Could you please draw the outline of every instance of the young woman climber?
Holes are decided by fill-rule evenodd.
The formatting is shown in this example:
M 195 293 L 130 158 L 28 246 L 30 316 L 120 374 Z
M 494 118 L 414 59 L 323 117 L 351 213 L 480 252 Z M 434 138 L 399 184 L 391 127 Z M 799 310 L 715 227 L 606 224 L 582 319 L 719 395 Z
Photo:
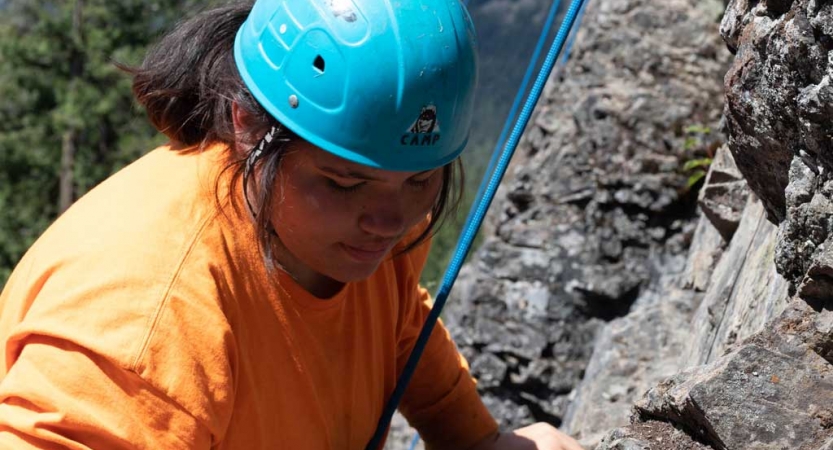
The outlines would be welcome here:
M 56 221 L 21 259 L 0 297 L 0 334 L 5 352 L 0 368 L 0 449 L 362 449 L 366 445 L 429 310 L 429 294 L 417 284 L 432 233 L 454 202 L 455 185 L 461 176 L 458 156 L 467 142 L 476 75 L 475 34 L 465 9 L 457 0 L 260 0 L 212 9 L 182 23 L 151 50 L 140 67 L 132 69 L 134 93 L 155 126 L 171 140 L 94 188 Z M 442 326 L 437 326 L 400 407 L 431 449 L 580 449 L 574 441 L 544 423 L 502 434 L 478 397 L 465 362 Z

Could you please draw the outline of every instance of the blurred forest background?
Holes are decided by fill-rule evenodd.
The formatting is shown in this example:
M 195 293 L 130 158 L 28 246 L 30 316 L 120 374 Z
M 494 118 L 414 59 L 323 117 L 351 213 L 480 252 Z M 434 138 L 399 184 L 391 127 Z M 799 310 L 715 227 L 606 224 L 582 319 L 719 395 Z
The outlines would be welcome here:
M 166 140 L 154 130 L 131 96 L 131 79 L 115 67 L 114 62 L 139 65 L 148 46 L 179 20 L 221 1 L 169 0 L 0 0 L 0 290 L 22 254 L 56 217 L 93 186 Z M 470 143 L 464 157 L 466 164 L 466 198 L 458 214 L 458 223 L 449 224 L 435 237 L 433 253 L 422 278 L 429 288 L 435 287 L 443 272 L 523 76 L 551 3 L 544 0 L 471 0 L 469 6 L 478 34 L 481 63 L 477 113 Z

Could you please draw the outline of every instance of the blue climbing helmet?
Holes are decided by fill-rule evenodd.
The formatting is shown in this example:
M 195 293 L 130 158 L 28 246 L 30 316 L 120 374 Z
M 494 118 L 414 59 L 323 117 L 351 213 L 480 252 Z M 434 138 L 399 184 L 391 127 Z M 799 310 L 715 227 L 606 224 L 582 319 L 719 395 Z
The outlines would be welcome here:
M 476 83 L 476 40 L 471 20 L 460 0 L 257 0 L 235 39 L 234 58 L 242 79 L 259 103 L 282 124 L 309 142 L 340 157 L 365 165 L 388 170 L 420 171 L 439 167 L 455 159 L 466 146 L 473 112 L 474 90 Z

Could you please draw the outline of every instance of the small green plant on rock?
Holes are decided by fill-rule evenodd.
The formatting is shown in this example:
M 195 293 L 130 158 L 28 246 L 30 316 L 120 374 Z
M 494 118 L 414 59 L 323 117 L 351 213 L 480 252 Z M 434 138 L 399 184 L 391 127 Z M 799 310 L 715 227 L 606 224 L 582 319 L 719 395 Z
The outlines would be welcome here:
M 690 189 L 706 176 L 709 167 L 712 162 L 712 158 L 707 157 L 686 161 L 683 167 L 683 171 L 689 174 L 686 185 L 688 189 Z
M 721 144 L 710 139 L 712 131 L 710 127 L 698 124 L 685 127 L 683 130 L 686 136 L 683 145 L 686 154 L 700 154 L 704 153 L 708 156 L 689 159 L 682 166 L 682 171 L 688 175 L 686 186 L 687 191 L 693 189 L 700 181 L 704 179 L 713 160 L 714 154 L 717 148 Z

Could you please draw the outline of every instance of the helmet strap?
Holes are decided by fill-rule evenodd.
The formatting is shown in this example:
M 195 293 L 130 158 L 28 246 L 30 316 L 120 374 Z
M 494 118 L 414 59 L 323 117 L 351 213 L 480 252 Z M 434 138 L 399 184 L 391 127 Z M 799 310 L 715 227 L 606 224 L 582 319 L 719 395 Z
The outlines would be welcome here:
M 273 125 L 248 155 L 245 162 L 243 177 L 243 187 L 244 197 L 251 214 L 256 218 L 257 214 L 249 198 L 249 177 L 254 171 L 255 166 L 259 160 L 275 147 L 269 145 L 276 140 L 276 136 L 282 131 L 281 125 Z M 289 142 L 289 138 L 277 139 L 281 142 Z

